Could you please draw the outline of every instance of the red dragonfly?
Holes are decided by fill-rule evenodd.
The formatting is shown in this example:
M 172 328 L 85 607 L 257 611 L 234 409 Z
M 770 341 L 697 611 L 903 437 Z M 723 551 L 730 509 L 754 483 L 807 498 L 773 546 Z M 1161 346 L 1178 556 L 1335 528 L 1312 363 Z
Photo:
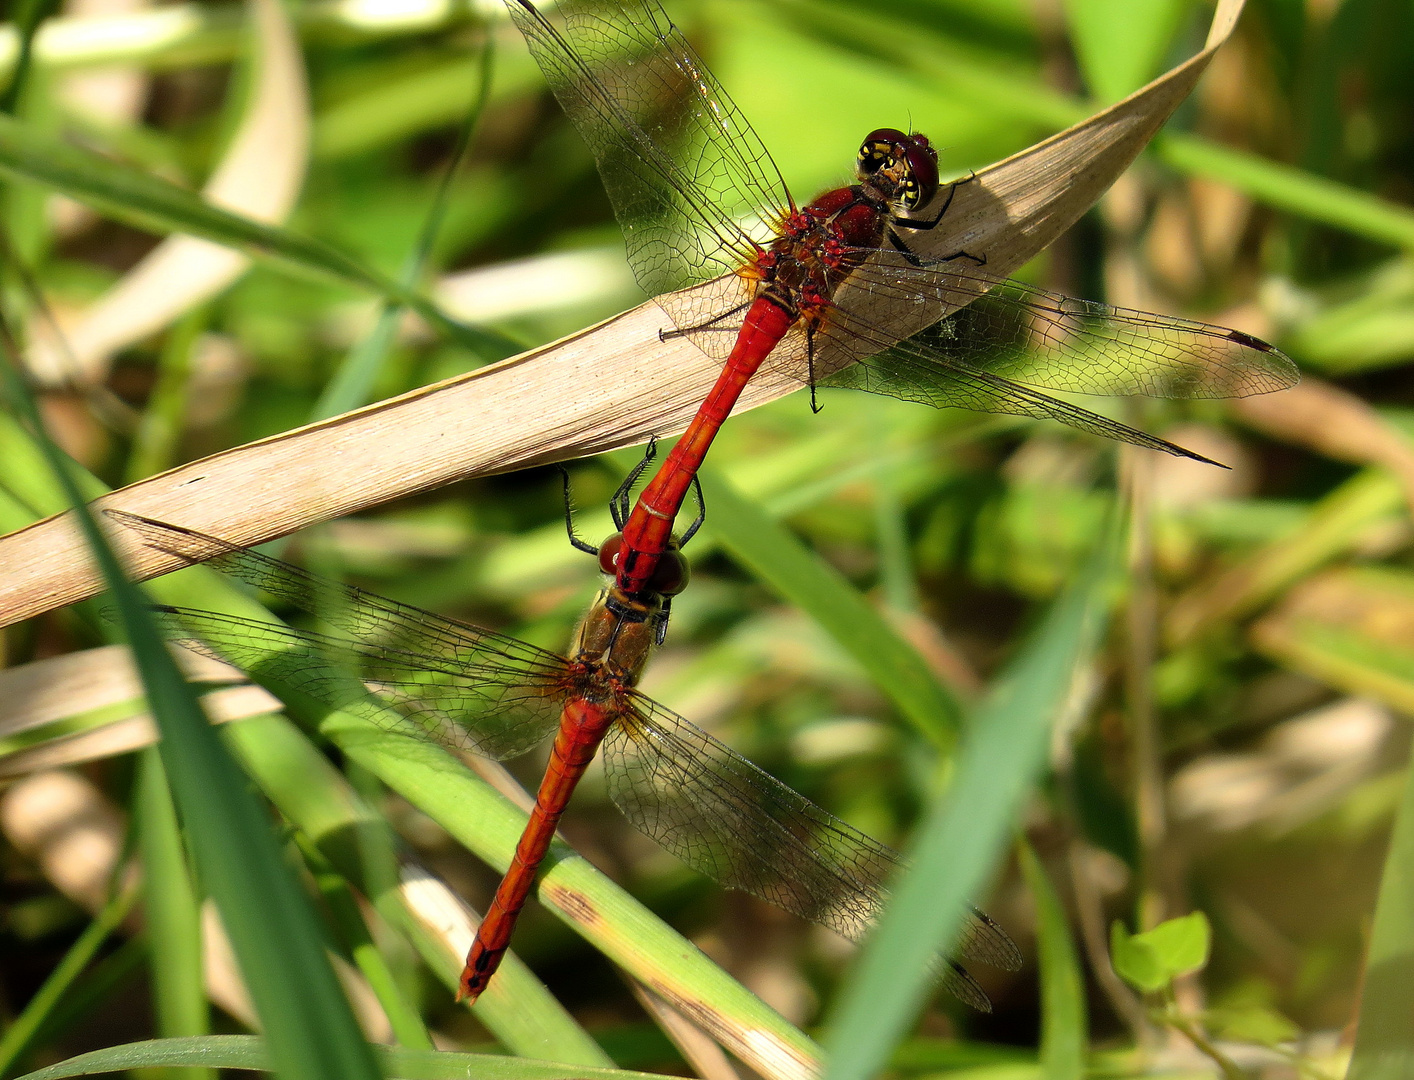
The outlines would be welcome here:
M 1194 398 L 1242 396 L 1289 388 L 1299 377 L 1291 361 L 1268 343 L 1238 331 L 1075 299 L 986 274 L 984 250 L 928 258 L 911 249 L 909 236 L 938 226 L 961 183 L 940 184 L 936 152 L 923 135 L 883 127 L 865 136 L 856 161 L 856 181 L 798 208 L 763 142 L 656 0 L 564 0 L 554 22 L 527 0 L 504 0 L 550 86 L 593 153 L 624 233 L 636 278 L 685 336 L 726 365 L 693 421 L 599 557 L 629 595 L 648 587 L 669 547 L 672 525 L 711 442 L 749 380 L 765 361 L 812 388 L 837 385 L 869 390 L 934 405 L 1053 419 L 1088 432 L 1203 461 L 1202 456 L 1042 392 Z
M 900 855 L 848 825 L 634 688 L 651 649 L 662 637 L 665 599 L 686 584 L 686 565 L 673 545 L 661 565 L 677 565 L 680 577 L 660 593 L 625 594 L 611 581 L 591 607 L 580 627 L 572 658 L 343 584 L 193 530 L 110 509 L 107 515 L 138 534 L 146 545 L 192 564 L 204 562 L 337 629 L 337 633 L 308 631 L 206 611 L 166 606 L 156 608 L 168 635 L 247 671 L 393 730 L 499 760 L 517 757 L 555 735 L 550 760 L 525 832 L 467 957 L 458 995 L 474 1002 L 496 970 L 567 801 L 601 743 L 611 800 L 637 828 L 696 870 L 730 889 L 742 890 L 857 941 L 866 934 L 885 899 L 888 882 L 900 867 Z M 1021 967 L 1021 955 L 1006 932 L 975 908 L 968 913 L 955 955 L 1012 971 Z M 939 959 L 938 974 L 948 991 L 979 1010 L 991 1011 L 987 995 L 957 960 Z

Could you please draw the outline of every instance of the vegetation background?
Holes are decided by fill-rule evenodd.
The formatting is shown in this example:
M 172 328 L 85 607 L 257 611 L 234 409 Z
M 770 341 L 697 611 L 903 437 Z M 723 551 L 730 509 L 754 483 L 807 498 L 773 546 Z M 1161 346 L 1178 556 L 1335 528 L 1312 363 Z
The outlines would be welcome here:
M 1414 874 L 1414 851 L 1390 839 L 1405 793 L 1414 684 L 1414 398 L 1414 212 L 1414 10 L 1395 0 L 1257 0 L 1166 133 L 1083 221 L 1021 276 L 1083 296 L 1227 324 L 1276 341 L 1308 375 L 1298 391 L 1240 403 L 1099 405 L 1227 464 L 1225 471 L 1104 444 L 1057 427 L 823 390 L 818 417 L 799 394 L 731 420 L 713 452 L 709 526 L 691 548 L 694 575 L 643 688 L 881 841 L 904 846 L 956 768 L 952 738 L 919 725 L 860 655 L 898 646 L 840 639 L 851 585 L 931 670 L 951 724 L 1047 648 L 1083 674 L 1052 706 L 1048 762 L 984 905 L 1029 954 L 1022 972 L 976 971 L 996 1004 L 990 1016 L 936 998 L 891 1060 L 899 1075 L 1340 1074 L 1364 1008 L 1399 1008 L 1399 987 L 1363 978 L 1368 954 L 1395 956 L 1414 932 L 1376 904 L 1384 869 Z M 6 319 L 23 332 L 47 427 L 70 456 L 108 487 L 474 368 L 598 321 L 640 301 L 594 164 L 500 12 L 451 4 L 308 2 L 293 7 L 310 95 L 268 85 L 241 7 L 84 0 L 60 15 L 20 3 L 0 55 L 12 77 L 3 136 Z M 798 196 L 846 181 L 861 134 L 884 124 L 926 131 L 954 176 L 1021 150 L 1199 49 L 1209 13 L 1200 4 L 999 0 L 710 0 L 669 7 L 761 134 Z M 111 751 L 59 774 L 26 759 L 56 736 L 120 717 L 74 706 L 56 728 L 1 727 L 4 774 L 0 1068 L 11 1074 L 88 1050 L 164 1035 L 244 1031 L 253 1014 L 229 981 L 208 1018 L 196 954 L 196 896 L 155 755 Z M 564 542 L 560 476 L 542 468 L 461 483 L 309 531 L 287 553 L 380 592 L 561 650 L 598 583 L 593 563 Z M 24 150 L 59 137 L 194 189 L 206 181 L 262 116 L 257 168 L 226 180 L 225 201 L 277 221 L 297 191 L 288 229 L 326 242 L 386 277 L 423 283 L 452 313 L 494 333 L 470 344 L 379 313 L 368 292 L 265 261 L 216 273 L 189 253 L 102 307 L 158 242 L 131 222 L 141 199 L 106 215 L 59 195 Z M 563 824 L 565 838 L 777 1011 L 809 1032 L 845 1009 L 852 951 L 837 940 L 691 874 L 630 829 L 591 782 Z M 326 934 L 365 976 L 366 1030 L 404 1045 L 529 1052 L 453 1003 L 440 970 L 385 908 L 360 907 L 316 850 L 309 825 L 267 788 L 283 815 L 290 856 L 320 878 Z M 539 907 L 519 927 L 515 949 L 598 1048 L 557 1060 L 714 1075 L 710 1051 L 652 1019 L 608 961 Z M 331 758 L 425 865 L 480 907 L 498 878 L 439 822 L 348 753 Z M 1196 910 L 1212 925 L 1206 967 L 1158 949 L 1159 975 L 1111 968 L 1111 921 L 1140 932 Z M 102 645 L 113 634 L 85 604 L 5 629 L 8 667 Z M 58 485 L 20 462 L 16 425 L 0 487 L 0 526 L 10 531 L 65 505 Z M 639 451 L 574 464 L 570 476 L 585 535 L 608 533 L 605 501 Z M 1085 583 L 1110 622 L 1097 642 L 1044 614 Z M 140 863 L 147 891 L 132 915 L 110 885 Z M 1109 577 L 1096 578 L 1093 553 L 1111 550 L 1116 507 L 1125 523 Z M 476 133 L 442 196 L 441 183 L 470 117 Z M 47 308 L 71 343 L 56 348 Z M 46 15 L 31 56 L 19 46 Z M 746 521 L 759 549 L 731 538 Z M 537 758 L 511 768 L 533 784 Z

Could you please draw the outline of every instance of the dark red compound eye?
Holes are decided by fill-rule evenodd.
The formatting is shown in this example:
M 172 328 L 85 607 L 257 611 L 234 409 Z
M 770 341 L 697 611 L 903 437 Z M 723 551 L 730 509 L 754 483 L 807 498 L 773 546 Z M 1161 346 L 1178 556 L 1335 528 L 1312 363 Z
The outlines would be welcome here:
M 857 164 L 858 171 L 863 175 L 872 175 L 895 157 L 895 148 L 908 140 L 908 136 L 897 129 L 889 128 L 881 128 L 873 131 L 866 136 L 860 147 Z
M 923 135 L 908 136 L 903 147 L 903 158 L 908 167 L 913 186 L 905 198 L 905 204 L 910 209 L 926 206 L 938 191 L 939 181 L 936 153 Z
M 662 556 L 647 585 L 648 590 L 663 596 L 673 596 L 683 591 L 687 586 L 690 576 L 688 565 L 684 557 L 677 550 L 669 550 Z
M 624 539 L 621 533 L 615 533 L 605 540 L 599 548 L 598 556 L 601 572 L 607 575 L 617 575 L 617 565 L 624 543 Z

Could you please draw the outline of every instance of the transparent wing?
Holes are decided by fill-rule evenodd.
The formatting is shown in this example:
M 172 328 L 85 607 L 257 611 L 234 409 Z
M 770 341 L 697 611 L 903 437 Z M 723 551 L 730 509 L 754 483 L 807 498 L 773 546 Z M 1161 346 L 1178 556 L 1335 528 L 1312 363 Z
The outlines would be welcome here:
M 611 798 L 634 825 L 694 869 L 727 887 L 742 890 L 858 941 L 869 931 L 885 900 L 887 883 L 900 866 L 900 855 L 826 812 L 684 719 L 635 694 L 636 709 L 627 710 L 606 738 L 603 751 Z M 969 910 L 955 954 L 1013 971 L 1021 966 L 1021 955 L 1007 934 L 983 913 Z M 959 964 L 948 959 L 939 963 L 938 972 L 950 992 L 980 1010 L 991 1011 L 986 994 Z
M 779 345 L 767 363 L 802 382 L 866 390 L 932 405 L 1055 420 L 1097 435 L 1200 460 L 1208 460 L 1177 446 L 1041 391 L 1045 389 L 1097 395 L 1144 395 L 1175 399 L 1238 397 L 1290 388 L 1300 377 L 1286 355 L 1260 339 L 1227 328 L 1081 300 L 986 274 L 959 261 L 915 263 L 900 252 L 874 251 L 837 291 L 823 321 L 810 335 L 798 326 Z M 716 324 L 741 324 L 735 313 L 719 317 Z
M 1250 335 L 1218 326 L 1079 299 L 990 275 L 959 260 L 915 264 L 901 252 L 877 251 L 838 289 L 825 338 L 838 356 L 823 358 L 827 369 L 846 359 L 865 359 L 896 343 L 914 363 L 914 382 L 926 384 L 930 367 L 961 367 L 1038 388 L 1095 395 L 1141 395 L 1172 399 L 1245 397 L 1290 388 L 1300 379 L 1295 366 L 1281 351 Z
M 191 641 L 204 651 L 262 677 L 273 678 L 336 708 L 355 710 L 383 726 L 498 759 L 516 756 L 543 741 L 557 726 L 566 689 L 567 660 L 525 643 L 314 575 L 297 567 L 201 533 L 111 509 L 106 515 L 141 535 L 148 545 L 193 563 L 207 563 L 323 620 L 344 634 L 317 633 L 213 612 L 167 607 L 158 609 L 168 636 Z
M 763 241 L 792 203 L 784 183 L 767 150 L 739 110 L 656 0 L 566 0 L 548 17 L 527 0 L 505 0 L 510 13 L 560 103 L 593 153 L 627 242 L 631 262 L 640 285 L 651 296 L 696 284 L 740 267 L 758 251 L 752 232 Z

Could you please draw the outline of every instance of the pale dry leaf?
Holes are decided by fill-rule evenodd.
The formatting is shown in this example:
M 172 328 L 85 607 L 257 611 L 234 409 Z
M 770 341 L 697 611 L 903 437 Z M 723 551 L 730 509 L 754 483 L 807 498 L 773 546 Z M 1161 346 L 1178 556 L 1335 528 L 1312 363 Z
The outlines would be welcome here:
M 720 364 L 681 337 L 661 337 L 675 328 L 659 305 L 649 302 L 589 329 L 489 367 L 331 419 L 203 459 L 116 491 L 101 504 L 175 522 L 245 545 L 260 543 L 323 520 L 457 480 L 592 454 L 681 432 L 715 381 Z M 960 189 L 944 227 L 931 231 L 924 254 L 942 254 L 971 244 L 986 245 L 989 271 L 1006 273 L 1026 262 L 1077 220 L 1138 154 L 1195 83 L 1241 11 L 1242 0 L 1226 0 L 1218 6 L 1206 49 L 1113 107 L 986 170 Z M 63 514 L 0 539 L 0 626 L 93 595 L 101 586 L 78 532 Z M 749 384 L 737 408 L 745 411 L 799 389 L 799 383 L 768 368 Z M 143 578 L 173 570 L 176 560 L 123 538 L 126 553 Z
M 113 353 L 164 328 L 192 308 L 220 293 L 245 272 L 252 260 L 240 252 L 206 240 L 176 234 L 163 240 L 110 290 L 62 327 L 63 341 L 56 340 L 43 322 L 36 322 L 28 362 L 37 378 L 50 384 L 100 381 Z M 202 191 L 208 202 L 267 223 L 282 223 L 292 209 L 303 183 L 308 157 L 310 123 L 306 83 L 298 39 L 279 0 L 248 0 L 257 58 L 255 76 L 242 120 L 225 154 Z
M 53 657 L 0 671 L 0 738 L 6 738 L 91 711 L 135 700 L 143 696 L 142 684 L 126 645 L 110 645 Z M 235 668 L 200 653 L 174 646 L 173 651 L 186 678 L 197 682 L 244 681 L 244 674 Z
M 139 713 L 91 729 L 44 741 L 0 757 L 0 779 L 29 775 L 43 770 L 65 767 L 118 756 L 155 744 L 158 740 L 158 731 L 149 714 Z M 249 684 L 214 691 L 201 697 L 202 709 L 212 723 L 224 723 L 280 711 L 284 706 L 262 687 Z

